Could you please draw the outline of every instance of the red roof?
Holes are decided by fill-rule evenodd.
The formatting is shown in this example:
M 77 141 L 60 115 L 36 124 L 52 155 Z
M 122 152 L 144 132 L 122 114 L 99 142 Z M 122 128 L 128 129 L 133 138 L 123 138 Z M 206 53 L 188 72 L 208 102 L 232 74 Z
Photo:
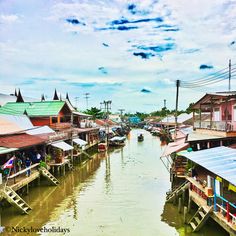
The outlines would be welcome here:
M 18 135 L 13 135 L 0 137 L 0 146 L 4 147 L 13 148 L 21 148 L 28 147 L 44 143 L 47 139 L 45 138 L 39 137 L 35 135 L 21 134 L 16 134 Z
M 106 120 L 96 119 L 95 122 L 97 125 L 104 126 L 108 123 L 110 125 L 116 125 L 116 123 L 110 120 Z
M 189 144 L 187 143 L 185 143 L 185 138 L 181 138 L 179 139 L 175 142 L 172 142 L 167 145 L 162 155 L 162 157 L 168 156 L 169 155 L 175 152 L 180 152 L 178 151 L 185 150 L 188 146 L 189 148 Z

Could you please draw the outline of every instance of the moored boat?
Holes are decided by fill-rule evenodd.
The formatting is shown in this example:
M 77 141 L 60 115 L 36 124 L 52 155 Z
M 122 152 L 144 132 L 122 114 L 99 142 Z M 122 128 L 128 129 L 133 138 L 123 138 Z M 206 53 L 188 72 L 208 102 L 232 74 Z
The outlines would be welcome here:
M 124 137 L 114 136 L 116 137 L 111 138 L 109 141 L 109 146 L 117 147 L 124 146 L 125 146 L 125 142 L 124 142 L 126 138 Z
M 99 152 L 103 152 L 107 150 L 107 144 L 105 143 L 99 143 L 98 146 L 98 150 Z

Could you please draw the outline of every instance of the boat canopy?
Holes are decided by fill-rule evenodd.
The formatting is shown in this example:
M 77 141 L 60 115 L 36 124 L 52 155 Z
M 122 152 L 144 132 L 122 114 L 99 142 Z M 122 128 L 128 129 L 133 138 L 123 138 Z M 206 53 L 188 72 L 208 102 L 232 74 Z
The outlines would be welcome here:
M 72 150 L 73 148 L 74 147 L 70 145 L 63 141 L 58 141 L 60 142 L 55 142 L 51 144 L 53 146 L 63 150 L 64 151 Z
M 116 136 L 112 138 L 111 137 L 110 141 L 123 141 L 127 138 L 123 137 Z
M 74 138 L 72 139 L 73 141 L 74 142 L 80 146 L 81 146 L 81 147 L 86 145 L 89 144 L 85 141 L 79 138 Z
M 217 147 L 203 150 L 190 152 L 186 151 L 182 151 L 177 154 L 183 156 L 196 163 L 208 170 L 217 175 L 236 186 L 236 149 L 231 148 L 222 146 L 221 147 Z

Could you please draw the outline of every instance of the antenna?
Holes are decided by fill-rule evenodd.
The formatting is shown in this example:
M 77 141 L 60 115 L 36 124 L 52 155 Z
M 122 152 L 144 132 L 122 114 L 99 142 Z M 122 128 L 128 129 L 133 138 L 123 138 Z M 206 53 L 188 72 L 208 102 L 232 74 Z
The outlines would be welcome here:
M 84 95 L 86 96 L 84 97 L 86 100 L 86 109 L 88 109 L 88 100 L 90 97 L 89 98 L 90 93 L 85 93 Z

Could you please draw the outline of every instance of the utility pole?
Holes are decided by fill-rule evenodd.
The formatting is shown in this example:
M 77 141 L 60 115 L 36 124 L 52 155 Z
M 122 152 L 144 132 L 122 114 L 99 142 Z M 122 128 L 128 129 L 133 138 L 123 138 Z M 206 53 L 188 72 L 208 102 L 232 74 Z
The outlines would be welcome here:
M 166 99 L 164 99 L 164 108 L 166 108 Z
M 86 109 L 88 109 L 88 100 L 90 97 L 89 98 L 90 93 L 85 93 L 84 96 L 85 94 L 86 104 Z
M 109 119 L 109 110 L 111 110 L 111 105 L 112 101 L 110 100 L 106 101 L 103 102 L 103 103 L 105 107 L 106 120 L 106 124 L 105 129 L 106 127 L 105 131 L 107 131 L 106 134 L 107 143 L 107 147 L 109 147 L 109 121 L 108 123 Z
M 123 111 L 126 109 L 118 109 L 119 112 L 120 110 L 120 117 L 122 123 L 123 121 Z
M 177 118 L 178 114 L 177 115 L 178 111 L 178 106 L 179 92 L 180 80 L 176 80 L 176 101 L 175 116 L 175 139 L 176 141 L 177 132 L 177 128 L 178 122 Z
M 76 107 L 78 110 L 78 103 L 79 97 L 75 97 Z
M 231 58 L 229 61 L 229 91 L 231 91 Z

